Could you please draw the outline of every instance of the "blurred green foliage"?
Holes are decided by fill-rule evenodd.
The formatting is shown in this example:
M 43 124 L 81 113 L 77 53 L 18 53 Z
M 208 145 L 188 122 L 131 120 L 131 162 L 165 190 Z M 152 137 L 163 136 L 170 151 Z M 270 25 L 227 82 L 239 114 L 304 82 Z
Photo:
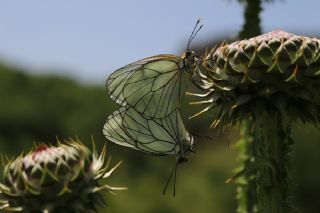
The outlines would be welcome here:
M 123 160 L 123 164 L 110 179 L 113 185 L 126 186 L 130 189 L 123 192 L 119 192 L 119 196 L 106 195 L 108 207 L 100 212 L 154 212 L 158 213 L 165 212 L 205 212 L 209 211 L 218 212 L 233 212 L 235 207 L 234 194 L 234 186 L 223 183 L 232 173 L 232 169 L 235 165 L 234 156 L 234 151 L 228 147 L 228 143 L 223 135 L 217 136 L 215 131 L 210 131 L 209 126 L 211 119 L 197 119 L 187 123 L 191 132 L 200 135 L 207 135 L 211 132 L 212 138 L 204 137 L 197 137 L 197 153 L 189 158 L 189 162 L 179 167 L 177 182 L 177 197 L 172 196 L 172 185 L 168 188 L 166 196 L 162 196 L 162 190 L 176 159 L 172 157 L 158 157 L 150 156 L 118 146 L 112 143 L 107 142 L 102 133 L 102 129 L 107 116 L 119 107 L 110 100 L 102 86 L 89 86 L 82 85 L 72 80 L 54 76 L 32 75 L 13 67 L 0 65 L 0 144 L 1 154 L 10 157 L 16 156 L 25 150 L 30 150 L 37 143 L 43 142 L 55 144 L 56 138 L 62 140 L 71 137 L 77 137 L 91 147 L 91 134 L 95 139 L 100 150 L 106 142 L 109 154 L 113 156 L 113 163 Z M 198 110 L 185 106 L 184 114 L 187 115 Z
M 236 165 L 236 152 L 234 148 L 234 143 L 238 137 L 238 132 L 236 128 L 217 135 L 217 131 L 209 128 L 210 123 L 214 114 L 204 117 L 196 118 L 190 121 L 186 119 L 186 124 L 191 133 L 200 137 L 196 136 L 197 153 L 189 157 L 189 162 L 179 167 L 177 179 L 177 197 L 172 197 L 172 185 L 168 188 L 166 196 L 161 195 L 164 185 L 175 162 L 174 157 L 157 157 L 146 155 L 136 151 L 127 149 L 106 141 L 102 133 L 102 128 L 108 115 L 119 107 L 109 99 L 103 86 L 82 85 L 72 80 L 54 76 L 31 75 L 13 67 L 0 65 L 0 144 L 1 154 L 10 157 L 17 156 L 21 151 L 30 149 L 35 143 L 42 142 L 54 143 L 57 137 L 61 140 L 71 137 L 77 137 L 89 146 L 91 145 L 91 134 L 95 138 L 97 145 L 100 149 L 106 142 L 109 154 L 113 156 L 113 163 L 123 160 L 123 164 L 110 179 L 110 185 L 127 186 L 129 190 L 118 193 L 118 196 L 106 195 L 108 207 L 100 210 L 100 212 L 126 213 L 145 212 L 163 213 L 196 212 L 202 213 L 213 212 L 222 213 L 235 212 L 236 207 L 235 198 L 235 187 L 232 183 L 225 185 L 224 181 L 230 177 Z M 292 156 L 293 179 L 297 186 L 294 192 L 293 205 L 300 207 L 307 213 L 319 212 L 320 208 L 318 201 L 320 197 L 320 171 L 318 165 L 320 161 L 320 136 L 319 129 L 303 125 L 297 125 L 293 132 L 296 140 Z M 182 106 L 184 118 L 200 110 L 185 104 Z M 190 101 L 186 98 L 185 102 Z

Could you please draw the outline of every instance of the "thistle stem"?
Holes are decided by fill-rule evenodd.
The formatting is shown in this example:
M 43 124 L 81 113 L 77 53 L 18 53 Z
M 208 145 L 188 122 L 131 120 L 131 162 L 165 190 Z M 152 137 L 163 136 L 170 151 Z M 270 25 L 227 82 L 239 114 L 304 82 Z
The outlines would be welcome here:
M 239 142 L 238 146 L 241 152 L 239 160 L 242 164 L 242 170 L 244 167 L 244 175 L 237 180 L 238 186 L 237 194 L 238 204 L 238 213 L 251 213 L 255 212 L 268 213 L 285 213 L 289 211 L 288 199 L 289 179 L 288 177 L 290 144 L 292 144 L 292 140 L 290 136 L 290 127 L 280 114 L 263 112 L 258 118 L 248 120 L 242 125 L 241 134 L 242 138 Z
M 244 15 L 244 19 L 245 21 L 241 31 L 239 33 L 239 37 L 243 39 L 253 37 L 261 34 L 260 19 L 260 14 L 262 10 L 262 4 L 261 0 L 240 0 L 240 2 L 244 3 L 245 8 Z

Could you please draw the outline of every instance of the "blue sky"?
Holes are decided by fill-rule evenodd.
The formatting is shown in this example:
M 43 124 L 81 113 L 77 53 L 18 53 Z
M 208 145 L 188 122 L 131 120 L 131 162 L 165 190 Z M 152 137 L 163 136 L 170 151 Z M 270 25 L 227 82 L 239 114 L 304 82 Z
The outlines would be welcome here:
M 243 23 L 243 7 L 235 0 L 186 0 L 182 1 L 164 0 L 160 1 L 142 0 L 130 1 L 119 0 L 115 1 L 101 0 L 57 0 L 53 1 L 35 0 L 22 1 L 16 0 L 1 0 L 0 5 L 0 60 L 25 67 L 38 73 L 44 73 L 49 72 L 69 76 L 84 82 L 103 84 L 106 78 L 113 70 L 132 62 L 150 56 L 163 53 L 167 53 L 180 55 L 195 23 L 198 18 L 202 18 L 203 27 L 193 44 L 225 35 L 232 37 L 236 36 Z M 264 33 L 275 29 L 282 29 L 295 33 L 320 35 L 320 1 L 310 0 L 286 0 L 273 3 L 265 3 L 262 15 L 262 25 Z

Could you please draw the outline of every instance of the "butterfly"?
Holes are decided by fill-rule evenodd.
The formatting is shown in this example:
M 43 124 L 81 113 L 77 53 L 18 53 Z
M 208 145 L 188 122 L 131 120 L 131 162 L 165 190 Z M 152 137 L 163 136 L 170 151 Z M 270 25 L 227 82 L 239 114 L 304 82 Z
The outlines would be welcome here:
M 186 129 L 178 110 L 173 111 L 171 114 L 164 118 L 149 118 L 138 112 L 135 109 L 125 106 L 116 111 L 108 117 L 103 129 L 103 133 L 107 139 L 119 145 L 131 148 L 148 154 L 160 156 L 169 155 L 173 155 L 178 157 L 177 161 L 165 186 L 163 193 L 164 194 L 173 175 L 174 175 L 174 197 L 175 195 L 176 172 L 179 165 L 187 162 L 187 156 L 191 153 L 195 153 L 194 139 Z
M 180 159 L 190 152 L 194 152 L 194 139 L 188 132 L 185 127 L 179 112 L 177 109 L 165 118 L 149 118 L 138 112 L 133 108 L 125 106 L 116 111 L 108 117 L 103 129 L 103 132 L 107 139 L 119 145 L 131 148 L 146 153 L 153 155 L 178 155 Z
M 123 106 L 128 105 L 144 115 L 153 118 L 163 118 L 167 116 L 175 110 L 180 107 L 182 98 L 184 95 L 188 84 L 199 59 L 193 52 L 189 50 L 189 45 L 203 25 L 198 28 L 197 27 L 200 21 L 199 19 L 189 39 L 186 52 L 180 57 L 175 55 L 165 54 L 149 57 L 127 65 L 113 72 L 108 78 L 106 82 L 106 86 L 109 96 L 117 103 Z

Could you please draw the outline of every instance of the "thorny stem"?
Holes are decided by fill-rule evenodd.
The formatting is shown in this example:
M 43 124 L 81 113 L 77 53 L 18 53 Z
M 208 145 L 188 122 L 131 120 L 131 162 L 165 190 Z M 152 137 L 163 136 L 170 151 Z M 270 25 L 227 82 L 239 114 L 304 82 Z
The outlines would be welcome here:
M 290 136 L 290 127 L 279 114 L 272 114 L 264 112 L 256 119 L 247 120 L 241 127 L 241 139 L 238 144 L 239 150 L 241 153 L 239 159 L 242 164 L 242 169 L 244 168 L 245 172 L 243 176 L 237 180 L 238 185 L 237 194 L 238 206 L 237 213 L 251 213 L 255 212 L 262 213 L 285 213 L 289 211 L 288 197 L 289 185 L 288 170 L 290 166 L 288 158 L 289 158 L 290 146 L 293 142 Z

